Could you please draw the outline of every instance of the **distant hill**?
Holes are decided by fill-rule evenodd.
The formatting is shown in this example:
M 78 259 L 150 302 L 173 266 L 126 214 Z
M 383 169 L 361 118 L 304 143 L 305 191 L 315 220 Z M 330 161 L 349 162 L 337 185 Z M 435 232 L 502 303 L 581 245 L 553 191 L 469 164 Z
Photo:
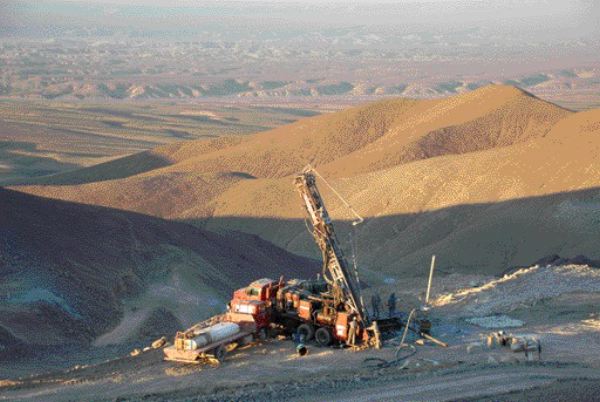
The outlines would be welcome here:
M 145 177 L 171 173 L 216 174 L 242 173 L 248 177 L 261 178 L 284 177 L 295 173 L 308 163 L 323 169 L 330 175 L 343 176 L 368 172 L 441 155 L 465 153 L 514 144 L 545 135 L 556 122 L 570 114 L 567 110 L 541 100 L 517 88 L 505 86 L 489 86 L 465 94 L 438 100 L 415 100 L 402 98 L 382 101 L 334 113 L 302 119 L 297 122 L 243 138 L 224 138 L 184 142 L 158 147 L 151 151 L 76 171 L 46 178 L 44 184 L 63 184 L 93 182 L 138 175 Z
M 213 233 L 182 223 L 168 221 L 135 213 L 42 198 L 0 188 L 0 338 L 0 351 L 20 345 L 43 346 L 90 342 L 103 334 L 96 342 L 100 344 L 118 343 L 130 339 L 136 332 L 149 336 L 163 334 L 223 309 L 233 289 L 260 277 L 309 277 L 320 270 L 317 262 L 293 255 L 254 236 L 241 233 Z M 163 329 L 155 323 L 162 322 Z
M 6 84 L 0 84 L 0 95 L 6 97 L 70 101 L 77 100 L 162 100 L 215 99 L 234 98 L 268 100 L 284 100 L 295 99 L 327 101 L 329 99 L 356 97 L 369 97 L 373 99 L 395 96 L 430 98 L 465 93 L 489 84 L 494 81 L 462 77 L 458 80 L 449 80 L 443 75 L 436 78 L 429 78 L 409 85 L 395 81 L 398 77 L 391 76 L 381 82 L 372 77 L 350 81 L 340 80 L 333 76 L 328 79 L 306 79 L 253 81 L 237 78 L 216 79 L 213 83 L 199 83 L 197 77 L 188 75 L 183 77 L 161 74 L 157 77 L 132 68 L 122 76 L 112 76 L 109 70 L 105 75 L 96 79 L 79 75 L 72 77 L 62 76 L 59 82 L 48 82 L 40 78 L 45 74 L 44 70 L 27 71 L 23 74 L 12 74 Z M 551 95 L 559 99 L 565 95 L 565 90 L 574 95 L 592 102 L 597 99 L 592 92 L 597 88 L 597 72 L 578 69 L 583 72 L 579 74 L 574 70 L 565 70 L 545 72 L 503 80 L 502 84 L 518 86 L 539 93 Z
M 61 176 L 49 177 L 46 185 L 24 187 L 20 190 L 45 196 L 120 208 L 188 222 L 215 230 L 232 229 L 255 234 L 293 252 L 316 257 L 314 245 L 304 229 L 302 207 L 292 185 L 292 176 L 311 163 L 368 221 L 357 229 L 358 257 L 364 270 L 373 278 L 421 273 L 431 253 L 437 253 L 446 270 L 498 273 L 512 265 L 527 264 L 549 254 L 598 256 L 591 232 L 597 228 L 596 220 L 587 219 L 599 212 L 596 190 L 600 185 L 599 110 L 575 113 L 544 101 L 514 87 L 493 85 L 440 100 L 393 99 L 306 119 L 270 131 L 234 140 L 192 141 L 158 148 L 145 155 L 166 161 L 160 168 L 137 169 L 145 163 L 130 165 L 127 160 L 118 160 Z M 344 234 L 347 229 L 342 221 L 351 218 L 334 195 L 324 188 L 328 203 Z

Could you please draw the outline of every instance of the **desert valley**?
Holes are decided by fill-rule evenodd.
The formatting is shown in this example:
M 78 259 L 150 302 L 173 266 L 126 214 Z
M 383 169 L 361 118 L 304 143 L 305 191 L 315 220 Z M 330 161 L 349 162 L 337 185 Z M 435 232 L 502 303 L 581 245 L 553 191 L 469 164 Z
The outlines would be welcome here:
M 292 185 L 293 175 L 310 162 L 366 220 L 355 229 L 348 223 L 353 219 L 338 199 L 324 190 L 341 233 L 355 232 L 362 277 L 374 288 L 394 289 L 411 305 L 416 305 L 426 277 L 429 255 L 436 254 L 440 262 L 436 283 L 445 290 L 502 275 L 515 267 L 527 267 L 550 255 L 595 257 L 599 187 L 600 111 L 572 112 L 537 98 L 515 87 L 489 86 L 462 95 L 430 101 L 391 99 L 302 120 L 261 133 L 246 136 L 178 142 L 78 170 L 31 180 L 35 183 L 8 187 L 2 190 L 4 240 L 3 245 L 3 288 L 10 297 L 2 309 L 3 350 L 24 349 L 24 362 L 31 347 L 64 350 L 66 345 L 93 345 L 105 355 L 108 345 L 129 345 L 170 333 L 222 309 L 230 290 L 258 277 L 308 277 L 319 271 L 318 254 L 304 226 L 302 211 Z M 598 292 L 593 268 L 587 287 L 564 290 L 548 297 L 538 295 L 524 303 L 563 297 L 574 292 Z M 576 303 L 564 318 L 581 315 L 590 309 L 587 300 L 580 313 Z M 488 310 L 489 314 L 505 312 L 506 305 Z M 17 269 L 27 263 L 28 271 Z
M 497 58 L 508 65 L 511 56 L 535 49 L 519 68 L 500 74 L 478 50 L 488 46 L 484 27 L 467 33 L 451 27 L 436 37 L 418 31 L 413 40 L 423 46 L 419 59 L 405 59 L 405 47 L 397 48 L 391 21 L 377 29 L 370 27 L 290 32 L 280 27 L 248 36 L 256 9 L 245 20 L 240 16 L 247 6 L 213 6 L 195 16 L 204 22 L 212 14 L 228 21 L 244 21 L 237 32 L 206 25 L 206 42 L 183 41 L 173 45 L 167 32 L 155 43 L 147 31 L 130 32 L 144 18 L 154 18 L 161 29 L 170 26 L 180 11 L 158 17 L 149 9 L 96 6 L 116 14 L 109 31 L 130 34 L 135 40 L 113 46 L 115 35 L 98 42 L 101 31 L 82 32 L 83 23 L 57 23 L 64 43 L 29 44 L 31 33 L 16 35 L 18 17 L 0 31 L 0 308 L 0 400 L 594 400 L 598 394 L 600 343 L 600 109 L 598 105 L 598 65 L 589 40 L 595 30 L 576 38 L 566 24 L 567 40 L 514 45 L 510 35 L 497 40 Z M 366 305 L 373 295 L 397 295 L 399 317 L 408 329 L 411 309 L 421 310 L 432 324 L 431 333 L 447 347 L 409 335 L 406 349 L 396 334 L 379 349 L 330 348 L 309 344 L 307 356 L 296 353 L 294 336 L 258 338 L 250 345 L 231 350 L 219 366 L 165 362 L 160 347 L 146 347 L 163 336 L 170 343 L 177 332 L 226 310 L 233 291 L 259 278 L 315 278 L 326 270 L 294 181 L 309 165 L 314 171 L 343 252 L 359 273 Z M 490 334 L 499 330 L 543 344 L 536 358 L 489 344 Z M 556 56 L 543 72 L 538 66 L 552 44 L 574 50 L 562 59 Z M 407 73 L 435 55 L 452 68 Z M 60 17 L 84 14 L 82 7 L 56 1 Z M 425 295 L 432 255 L 437 259 L 430 300 Z M 33 9 L 11 1 L 13 16 L 31 15 Z M 454 74 L 462 69 L 461 55 L 473 61 L 471 74 Z M 452 53 L 446 43 L 468 41 L 461 54 Z M 326 54 L 332 62 L 321 70 L 317 59 Z M 145 58 L 138 58 L 147 41 L 154 43 Z M 286 7 L 272 5 L 275 21 Z M 312 18 L 312 11 L 302 10 L 299 20 Z M 408 14 L 423 11 L 409 1 Z M 278 71 L 273 65 L 279 59 L 287 60 Z M 302 49 L 317 37 L 314 50 Z

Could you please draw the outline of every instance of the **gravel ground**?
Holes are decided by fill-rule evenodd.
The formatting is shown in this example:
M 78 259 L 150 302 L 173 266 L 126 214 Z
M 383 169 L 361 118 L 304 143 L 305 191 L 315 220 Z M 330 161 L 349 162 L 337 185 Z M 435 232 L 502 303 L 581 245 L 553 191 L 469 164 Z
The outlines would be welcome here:
M 502 278 L 488 282 L 481 286 L 469 288 L 443 295 L 435 299 L 432 303 L 441 314 L 457 316 L 484 316 L 509 312 L 524 306 L 534 305 L 542 300 L 559 296 L 566 293 L 581 292 L 596 293 L 600 292 L 600 269 L 590 267 L 586 265 L 570 265 L 556 266 L 548 265 L 546 266 L 536 266 L 521 269 Z
M 493 395 L 480 398 L 471 399 L 468 401 L 489 402 L 495 402 L 499 400 L 510 402 L 551 401 L 556 402 L 590 402 L 600 400 L 600 382 L 596 379 L 560 379 L 551 383 L 536 387 L 531 389 L 514 391 L 502 394 Z
M 127 356 L 100 363 L 28 377 L 17 378 L 27 368 L 14 361 L 16 375 L 0 380 L 0 400 L 22 401 L 111 400 L 252 401 L 281 400 L 308 401 L 312 400 L 345 401 L 447 400 L 594 400 L 600 381 L 600 317 L 598 307 L 600 292 L 594 291 L 595 277 L 600 271 L 577 267 L 531 269 L 468 291 L 460 291 L 448 298 L 448 303 L 431 309 L 430 316 L 434 324 L 434 335 L 449 343 L 447 349 L 432 345 L 416 346 L 416 354 L 388 367 L 374 367 L 365 363 L 366 358 L 392 359 L 396 350 L 393 342 L 378 350 L 353 351 L 310 346 L 308 355 L 301 358 L 295 354 L 293 342 L 271 340 L 232 352 L 219 368 L 196 365 L 184 365 L 162 361 L 162 351 L 155 350 L 133 357 Z M 524 354 L 510 352 L 507 348 L 486 349 L 481 342 L 490 330 L 469 324 L 463 319 L 472 315 L 471 304 L 513 309 L 509 313 L 525 323 L 522 328 L 507 330 L 535 336 L 542 340 L 543 352 L 540 361 L 526 361 Z M 573 292 L 560 293 L 566 289 L 563 282 L 556 285 L 562 291 L 537 289 L 535 295 L 549 295 L 531 305 L 523 304 L 522 300 L 532 301 L 531 294 L 521 294 L 539 279 L 540 275 L 554 275 L 555 280 L 571 283 Z M 493 296 L 511 300 L 509 304 L 493 301 Z M 592 280 L 584 287 L 584 279 Z M 108 350 L 102 350 L 103 360 Z

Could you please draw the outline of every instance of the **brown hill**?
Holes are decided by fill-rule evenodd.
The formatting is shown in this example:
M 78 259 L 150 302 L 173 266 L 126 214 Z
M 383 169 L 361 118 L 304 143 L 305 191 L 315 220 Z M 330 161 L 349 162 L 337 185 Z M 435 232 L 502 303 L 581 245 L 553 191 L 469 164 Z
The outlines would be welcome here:
M 451 155 L 414 162 L 366 174 L 331 180 L 332 185 L 368 220 L 357 231 L 359 255 L 366 268 L 389 275 L 400 272 L 408 273 L 419 266 L 424 267 L 429 256 L 434 253 L 452 270 L 500 272 L 502 267 L 529 263 L 554 252 L 566 255 L 588 254 L 594 256 L 598 254 L 594 233 L 600 225 L 596 218 L 600 212 L 600 110 L 575 114 L 561 121 L 545 137 L 515 145 L 461 155 Z M 237 184 L 220 197 L 208 227 L 233 227 L 256 233 L 297 253 L 308 255 L 314 247 L 303 233 L 302 223 L 291 224 L 273 219 L 267 211 L 292 211 L 300 205 L 297 197 L 289 188 L 290 182 L 288 178 Z M 342 220 L 352 218 L 335 196 L 324 188 L 334 217 Z M 282 216 L 290 220 L 300 216 L 291 215 Z
M 181 326 L 222 309 L 233 287 L 241 286 L 258 277 L 284 275 L 298 277 L 310 276 L 319 269 L 317 263 L 288 253 L 254 236 L 238 233 L 215 234 L 183 223 L 172 222 L 135 213 L 42 198 L 0 188 L 0 208 L 3 212 L 0 218 L 0 294 L 3 300 L 0 304 L 0 349 L 21 344 L 42 346 L 76 342 L 88 342 L 102 334 L 100 345 L 128 340 L 129 335 L 142 332 L 146 321 L 157 321 L 157 314 L 171 318 L 171 325 Z
M 191 142 L 156 150 L 171 162 L 166 166 L 121 179 L 77 185 L 24 187 L 24 191 L 88 203 L 110 206 L 203 224 L 212 229 L 236 229 L 255 234 L 297 253 L 314 256 L 314 248 L 302 222 L 302 210 L 291 183 L 291 176 L 308 163 L 315 165 L 368 221 L 358 230 L 360 262 L 375 277 L 413 271 L 435 251 L 450 269 L 499 272 L 511 265 L 528 263 L 549 254 L 597 254 L 588 237 L 590 225 L 572 225 L 563 217 L 570 216 L 576 223 L 587 213 L 596 213 L 595 188 L 600 186 L 597 128 L 600 120 L 598 111 L 574 114 L 512 87 L 490 86 L 472 92 L 445 99 L 429 101 L 389 100 L 329 115 L 315 117 L 235 142 Z M 325 191 L 328 202 L 336 219 L 350 218 L 333 195 Z
M 545 135 L 552 125 L 571 112 L 538 99 L 522 90 L 509 86 L 491 85 L 471 92 L 444 99 L 428 100 L 395 99 L 382 101 L 334 113 L 304 119 L 292 124 L 244 138 L 221 138 L 213 140 L 191 141 L 159 147 L 152 151 L 64 174 L 45 178 L 46 184 L 56 184 L 94 182 L 135 175 L 165 166 L 161 171 L 202 173 L 240 172 L 253 177 L 264 178 L 284 177 L 295 173 L 308 163 L 318 167 L 334 165 L 340 170 L 337 175 L 346 176 L 350 173 L 362 173 L 440 155 L 462 153 L 509 145 Z M 330 174 L 336 171 L 333 167 L 329 167 Z
M 310 163 L 328 176 L 347 177 L 441 155 L 463 153 L 509 145 L 545 135 L 555 122 L 570 112 L 540 100 L 516 88 L 501 86 L 489 86 L 472 92 L 441 100 L 420 101 L 401 99 L 384 101 L 336 113 L 308 118 L 289 125 L 242 139 L 219 139 L 207 141 L 192 141 L 161 147 L 151 151 L 73 172 L 44 179 L 45 184 L 90 183 L 86 185 L 33 188 L 23 190 L 56 198 L 126 209 L 171 218 L 199 218 L 210 216 L 214 198 L 234 184 L 252 179 L 285 177 L 294 174 Z
M 355 154 L 350 154 L 331 163 L 324 170 L 328 175 L 347 176 L 351 174 L 368 172 L 387 168 L 414 161 L 445 155 L 461 154 L 511 145 L 544 136 L 556 122 L 570 114 L 567 110 L 541 100 L 517 88 L 504 86 L 489 86 L 465 94 L 436 101 L 424 108 L 413 113 L 392 129 L 383 137 L 363 148 Z

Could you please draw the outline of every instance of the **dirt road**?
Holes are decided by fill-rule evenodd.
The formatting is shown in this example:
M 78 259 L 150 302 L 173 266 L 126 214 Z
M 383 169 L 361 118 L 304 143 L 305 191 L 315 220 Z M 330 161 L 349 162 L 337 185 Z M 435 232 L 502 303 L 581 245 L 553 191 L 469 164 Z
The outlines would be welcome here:
M 452 400 L 484 397 L 549 385 L 559 380 L 591 379 L 600 380 L 600 370 L 592 365 L 577 362 L 563 363 L 554 361 L 526 362 L 502 351 L 465 354 L 463 345 L 456 345 L 445 350 L 431 346 L 422 347 L 416 355 L 404 362 L 405 368 L 399 365 L 386 368 L 368 367 L 362 361 L 367 357 L 389 358 L 393 351 L 391 347 L 378 351 L 354 352 L 339 350 L 311 348 L 309 356 L 302 358 L 293 355 L 293 343 L 272 341 L 231 354 L 228 361 L 218 368 L 192 365 L 180 365 L 161 361 L 161 351 L 148 352 L 137 358 L 127 357 L 96 365 L 24 379 L 0 388 L 0 400 L 22 401 L 35 400 L 55 401 L 76 400 L 193 400 L 210 401 L 233 400 L 329 400 L 333 401 Z
M 582 375 L 586 375 L 586 370 L 581 366 L 564 367 L 550 365 L 536 365 L 526 364 L 520 367 L 511 364 L 499 366 L 477 365 L 466 368 L 459 368 L 441 373 L 434 373 L 418 376 L 407 376 L 392 382 L 386 379 L 386 384 L 381 384 L 376 381 L 371 385 L 367 383 L 366 387 L 349 392 L 345 390 L 332 396 L 329 400 L 336 401 L 372 401 L 375 394 L 377 401 L 419 400 L 461 400 L 480 397 L 498 395 L 517 390 L 519 391 L 549 384 L 558 379 L 577 379 Z

